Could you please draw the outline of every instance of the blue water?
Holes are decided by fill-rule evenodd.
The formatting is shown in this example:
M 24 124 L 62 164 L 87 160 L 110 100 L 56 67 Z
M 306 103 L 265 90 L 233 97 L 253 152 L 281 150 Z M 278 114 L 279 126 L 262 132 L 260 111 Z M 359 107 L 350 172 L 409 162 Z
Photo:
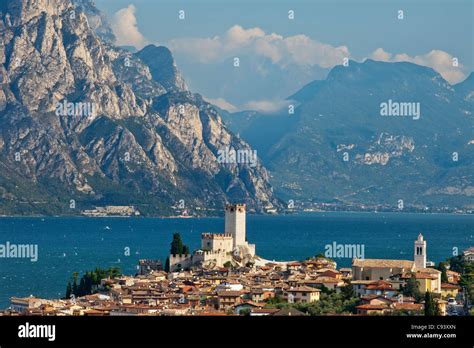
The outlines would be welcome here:
M 180 232 L 184 241 L 192 250 L 199 247 L 201 232 L 223 232 L 224 222 L 222 218 L 183 219 L 129 218 L 0 218 L 0 244 L 10 243 L 21 244 L 38 244 L 39 256 L 37 263 L 26 259 L 0 259 L 0 308 L 8 307 L 10 296 L 28 296 L 32 294 L 39 297 L 54 298 L 62 297 L 68 280 L 73 272 L 81 272 L 98 267 L 119 266 L 125 274 L 135 274 L 138 258 L 166 258 L 173 233 Z M 365 258 L 380 258 L 413 259 L 413 243 L 419 232 L 423 233 L 428 244 L 428 259 L 438 262 L 452 255 L 453 246 L 461 251 L 474 244 L 474 216 L 458 215 L 377 213 L 312 213 L 292 216 L 247 216 L 247 239 L 256 245 L 257 254 L 271 260 L 298 260 L 324 252 L 324 245 L 334 243 L 365 244 Z M 339 258 L 337 266 L 349 266 L 352 260 Z M 123 255 L 126 247 L 130 247 L 130 256 Z

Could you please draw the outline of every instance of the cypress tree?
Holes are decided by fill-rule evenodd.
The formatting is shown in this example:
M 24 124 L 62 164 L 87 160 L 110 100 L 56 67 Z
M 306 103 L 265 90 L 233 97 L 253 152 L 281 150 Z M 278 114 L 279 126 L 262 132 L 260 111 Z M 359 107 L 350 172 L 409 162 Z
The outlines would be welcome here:
M 68 299 L 70 298 L 72 293 L 72 289 L 70 281 L 69 280 L 67 284 L 65 298 Z
M 432 295 L 428 290 L 425 294 L 425 299 L 424 310 L 425 316 L 435 316 L 439 315 L 439 310 L 437 304 L 434 300 Z

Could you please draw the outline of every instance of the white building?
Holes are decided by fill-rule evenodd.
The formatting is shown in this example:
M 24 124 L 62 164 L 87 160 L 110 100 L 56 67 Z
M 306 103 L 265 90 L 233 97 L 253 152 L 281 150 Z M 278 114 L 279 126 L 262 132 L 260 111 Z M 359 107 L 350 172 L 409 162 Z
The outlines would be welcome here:
M 467 249 L 463 252 L 463 255 L 464 259 L 468 262 L 474 262 L 474 247 L 471 247 Z
M 426 242 L 423 238 L 422 234 L 420 232 L 417 239 L 414 244 L 414 257 L 415 267 L 418 269 L 422 269 L 426 268 L 427 258 L 426 252 L 427 246 Z

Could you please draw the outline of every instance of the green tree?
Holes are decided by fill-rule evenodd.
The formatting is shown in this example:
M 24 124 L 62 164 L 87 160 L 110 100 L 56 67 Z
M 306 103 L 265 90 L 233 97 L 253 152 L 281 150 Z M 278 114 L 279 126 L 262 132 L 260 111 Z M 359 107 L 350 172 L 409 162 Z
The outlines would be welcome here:
M 71 283 L 69 280 L 67 284 L 65 298 L 68 299 L 70 298 L 72 293 L 72 288 Z
M 165 272 L 169 273 L 170 271 L 170 261 L 169 257 L 167 257 L 165 263 L 165 268 L 164 266 Z
M 223 265 L 225 268 L 232 268 L 232 262 L 230 261 L 225 262 Z
M 188 246 L 183 244 L 183 254 L 185 255 L 189 255 L 190 253 L 189 247 Z
M 342 295 L 344 299 L 348 299 L 356 297 L 356 295 L 352 284 L 348 283 L 347 282 L 345 286 L 341 288 L 341 295 Z
M 185 245 L 183 243 L 181 237 L 179 233 L 174 233 L 173 235 L 173 239 L 171 243 L 170 254 L 175 255 L 185 255 L 189 254 L 189 248 Z
M 425 316 L 437 316 L 441 313 L 439 313 L 439 309 L 437 304 L 434 300 L 432 295 L 428 290 L 425 294 L 424 300 L 425 300 L 424 306 L 424 310 Z
M 251 312 L 251 309 L 249 308 L 246 308 L 242 309 L 239 313 L 239 315 L 244 316 L 250 316 Z
M 72 293 L 73 294 L 77 296 L 78 292 L 77 280 L 78 276 L 78 272 L 74 272 L 73 275 Z
M 77 285 L 79 275 L 77 271 L 73 273 L 73 283 L 68 282 L 66 289 L 66 296 L 68 299 L 72 293 L 76 296 L 83 296 L 88 295 L 93 293 L 93 287 L 100 285 L 102 279 L 110 278 L 112 279 L 117 277 L 121 275 L 120 269 L 116 267 L 110 267 L 112 268 L 104 269 L 97 268 L 93 271 L 88 271 L 84 273 L 79 282 L 79 285 Z
M 440 262 L 438 266 L 438 270 L 442 271 L 441 272 L 441 282 L 444 283 L 448 283 L 447 271 L 446 262 Z
M 416 279 L 414 275 L 412 275 L 412 277 L 407 280 L 406 284 L 402 288 L 402 293 L 404 296 L 413 297 L 417 302 L 421 300 L 422 296 L 419 289 L 419 283 Z

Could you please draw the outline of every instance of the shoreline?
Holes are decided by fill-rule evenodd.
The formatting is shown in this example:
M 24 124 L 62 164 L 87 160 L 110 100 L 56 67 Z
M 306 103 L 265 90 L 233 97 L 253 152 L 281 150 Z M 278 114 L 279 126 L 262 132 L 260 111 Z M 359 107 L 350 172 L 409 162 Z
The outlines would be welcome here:
M 352 214 L 383 215 L 391 215 L 398 214 L 415 215 L 419 216 L 424 215 L 434 215 L 457 216 L 474 216 L 474 213 L 438 212 L 415 212 L 393 211 L 382 211 L 384 212 L 376 211 L 364 211 L 343 210 L 339 211 L 301 211 L 289 213 L 269 214 L 249 214 L 249 216 L 270 217 L 295 216 L 310 215 L 337 214 Z M 67 215 L 0 215 L 0 218 L 42 218 L 40 219 L 49 218 L 84 218 L 91 219 L 114 218 L 137 219 L 199 219 L 220 218 L 224 217 L 219 215 L 199 216 L 161 216 L 157 215 L 143 216 L 144 215 L 136 216 L 120 216 L 116 215 L 104 216 Z

